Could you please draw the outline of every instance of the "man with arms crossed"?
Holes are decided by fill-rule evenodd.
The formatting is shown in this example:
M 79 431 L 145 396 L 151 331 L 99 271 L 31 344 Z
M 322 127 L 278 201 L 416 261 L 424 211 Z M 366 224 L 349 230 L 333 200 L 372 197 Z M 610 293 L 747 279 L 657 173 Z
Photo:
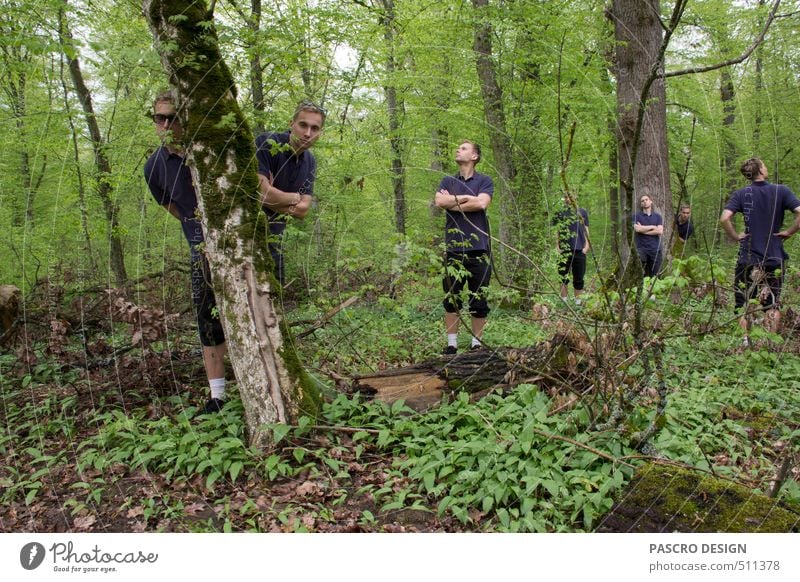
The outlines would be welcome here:
M 644 275 L 650 277 L 656 277 L 660 270 L 662 260 L 661 239 L 663 232 L 663 220 L 660 214 L 653 211 L 653 203 L 650 197 L 646 194 L 639 197 L 641 211 L 636 213 L 634 219 L 635 243 L 638 255 L 641 261 Z
M 486 212 L 493 195 L 493 181 L 489 176 L 475 172 L 475 167 L 481 157 L 480 146 L 470 141 L 463 141 L 456 151 L 455 159 L 460 171 L 454 176 L 444 176 L 434 197 L 435 206 L 446 210 L 445 241 L 446 248 L 445 273 L 443 280 L 445 319 L 447 345 L 442 354 L 449 355 L 457 353 L 457 339 L 460 309 L 464 306 L 460 296 L 466 282 L 469 290 L 469 309 L 471 314 L 472 350 L 482 347 L 480 339 L 490 310 L 486 300 L 486 290 L 489 286 L 491 265 L 488 216 Z M 467 274 L 452 276 L 453 271 L 465 270 Z
M 750 158 L 742 164 L 740 171 L 746 179 L 751 180 L 751 185 L 733 192 L 721 215 L 720 223 L 730 239 L 740 243 L 735 273 L 735 303 L 737 313 L 749 301 L 758 297 L 765 314 L 765 327 L 773 333 L 778 333 L 780 321 L 780 294 L 783 280 L 785 263 L 789 258 L 783 247 L 783 243 L 800 229 L 800 201 L 787 186 L 767 183 L 768 170 L 760 158 Z M 746 309 L 739 322 L 744 332 L 743 345 L 749 345 L 750 311 Z M 744 221 L 744 232 L 738 233 L 732 223 L 732 217 L 737 213 L 742 213 Z M 785 211 L 794 212 L 794 220 L 788 229 L 782 229 Z
M 226 348 L 222 325 L 216 312 L 216 301 L 210 282 L 209 264 L 199 248 L 204 240 L 202 225 L 197 215 L 197 199 L 190 170 L 185 164 L 185 159 L 180 142 L 182 135 L 182 127 L 176 111 L 177 98 L 173 90 L 158 95 L 154 102 L 152 119 L 162 144 L 150 157 L 145 164 L 144 173 L 149 188 L 156 201 L 181 222 L 185 237 L 190 246 L 192 294 L 202 349 L 204 365 L 210 388 L 211 396 L 204 408 L 205 413 L 218 412 L 224 404 L 225 390 L 225 372 L 224 359 Z
M 311 206 L 317 165 L 315 157 L 309 150 L 321 135 L 326 117 L 326 110 L 310 102 L 304 101 L 297 105 L 288 131 L 281 133 L 264 133 L 256 138 L 256 156 L 258 164 L 258 175 L 263 207 L 268 219 L 270 240 L 269 247 L 275 266 L 275 275 L 280 284 L 284 284 L 284 270 L 282 246 L 283 234 L 289 217 L 304 218 Z

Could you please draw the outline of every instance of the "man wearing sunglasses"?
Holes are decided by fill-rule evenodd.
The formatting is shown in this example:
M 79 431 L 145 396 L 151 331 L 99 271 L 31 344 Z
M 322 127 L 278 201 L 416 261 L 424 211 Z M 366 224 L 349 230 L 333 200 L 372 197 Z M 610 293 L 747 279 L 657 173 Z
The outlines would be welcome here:
M 287 133 L 270 132 L 259 135 L 256 139 L 256 153 L 260 191 L 264 210 L 268 217 L 270 238 L 269 249 L 275 264 L 275 276 L 282 286 L 284 282 L 284 270 L 282 246 L 283 235 L 289 216 L 301 219 L 305 217 L 311 205 L 317 164 L 315 158 L 309 150 L 321 135 L 326 117 L 326 110 L 308 101 L 304 101 L 297 105 Z
M 181 222 L 185 237 L 190 246 L 192 294 L 202 348 L 204 365 L 212 394 L 204 409 L 205 413 L 218 412 L 224 404 L 225 392 L 225 373 L 224 358 L 226 351 L 225 340 L 220 320 L 216 312 L 216 301 L 210 282 L 209 264 L 199 248 L 204 239 L 201 222 L 197 215 L 197 198 L 189 168 L 185 164 L 185 158 L 181 147 L 182 125 L 176 111 L 176 94 L 171 90 L 157 96 L 154 102 L 152 118 L 162 144 L 147 160 L 144 171 L 147 184 L 156 201 Z

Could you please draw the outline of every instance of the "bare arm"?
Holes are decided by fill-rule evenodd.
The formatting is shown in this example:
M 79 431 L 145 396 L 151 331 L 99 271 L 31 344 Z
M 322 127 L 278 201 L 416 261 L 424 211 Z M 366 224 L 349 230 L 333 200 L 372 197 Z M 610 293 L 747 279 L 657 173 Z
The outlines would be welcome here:
M 794 216 L 794 220 L 791 226 L 787 229 L 778 232 L 773 235 L 785 240 L 789 238 L 793 235 L 800 230 L 800 207 L 796 207 L 798 208 L 793 209 Z
M 586 240 L 585 244 L 582 250 L 584 254 L 588 254 L 589 251 L 591 247 L 590 248 L 589 233 L 589 229 L 588 227 L 584 225 L 585 236 Z
M 311 206 L 311 196 L 297 192 L 285 192 L 273 186 L 270 179 L 262 174 L 258 174 L 261 197 L 262 204 L 277 213 L 282 213 L 289 214 L 300 219 L 304 218 Z
M 732 218 L 734 214 L 731 210 L 725 209 L 722 213 L 720 220 L 720 224 L 728 237 L 732 240 L 737 242 L 745 239 L 748 235 L 744 233 L 737 233 L 732 223 Z

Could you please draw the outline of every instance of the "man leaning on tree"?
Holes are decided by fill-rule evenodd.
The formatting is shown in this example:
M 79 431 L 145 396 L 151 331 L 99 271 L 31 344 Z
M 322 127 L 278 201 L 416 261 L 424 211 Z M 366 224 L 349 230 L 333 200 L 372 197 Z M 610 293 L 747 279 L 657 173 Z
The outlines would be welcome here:
M 156 201 L 181 222 L 184 235 L 190 247 L 192 296 L 202 349 L 204 365 L 210 388 L 210 398 L 203 409 L 205 413 L 217 412 L 223 407 L 225 395 L 225 372 L 224 357 L 226 353 L 226 345 L 221 322 L 216 311 L 216 300 L 211 286 L 209 266 L 206 258 L 200 249 L 204 239 L 201 221 L 197 215 L 197 198 L 189 167 L 185 163 L 185 157 L 181 143 L 183 129 L 176 110 L 177 98 L 173 89 L 157 96 L 154 102 L 152 117 L 156 131 L 163 144 L 150 156 L 145 165 L 144 172 L 149 189 Z
M 311 206 L 317 166 L 316 159 L 310 150 L 322 133 L 327 113 L 325 109 L 309 101 L 303 101 L 297 105 L 287 132 L 270 132 L 259 135 L 256 139 L 256 156 L 258 164 L 258 175 L 263 207 L 268 219 L 270 240 L 269 249 L 275 264 L 274 273 L 281 286 L 284 282 L 283 236 L 289 217 L 303 219 Z

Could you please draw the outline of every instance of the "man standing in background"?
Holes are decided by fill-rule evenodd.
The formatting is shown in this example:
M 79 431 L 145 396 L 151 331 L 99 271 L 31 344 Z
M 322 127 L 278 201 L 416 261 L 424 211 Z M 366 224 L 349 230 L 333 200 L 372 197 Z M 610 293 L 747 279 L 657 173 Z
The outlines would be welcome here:
M 557 213 L 552 224 L 557 228 L 556 249 L 560 252 L 559 265 L 559 274 L 561 278 L 560 297 L 566 301 L 568 294 L 569 273 L 572 273 L 572 281 L 576 303 L 580 302 L 579 297 L 583 292 L 586 267 L 586 259 L 589 249 L 589 220 L 587 211 L 583 208 L 578 207 L 573 197 L 569 194 L 565 194 L 564 201 L 566 208 Z
M 653 203 L 649 195 L 642 195 L 639 200 L 641 210 L 634 215 L 635 246 L 641 262 L 644 275 L 650 277 L 656 277 L 660 270 L 662 260 L 661 239 L 663 232 L 663 220 L 660 214 L 653 211 Z
M 680 257 L 684 254 L 685 245 L 689 237 L 693 234 L 694 230 L 691 220 L 691 207 L 687 204 L 681 204 L 679 211 L 676 215 L 674 224 L 675 236 L 672 253 L 672 257 Z

